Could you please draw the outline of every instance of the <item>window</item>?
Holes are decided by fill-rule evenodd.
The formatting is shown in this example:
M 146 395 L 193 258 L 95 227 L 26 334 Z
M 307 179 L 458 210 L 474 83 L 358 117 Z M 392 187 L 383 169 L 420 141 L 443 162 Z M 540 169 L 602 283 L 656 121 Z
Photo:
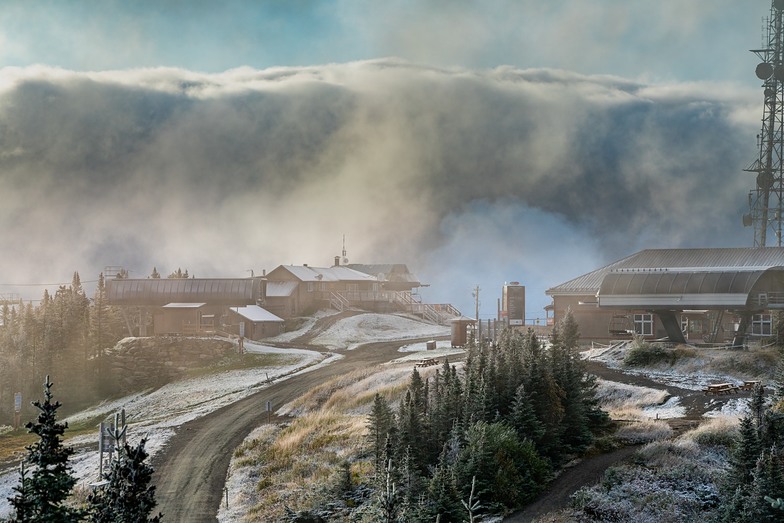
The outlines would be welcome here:
M 653 335 L 653 315 L 649 313 L 645 314 L 634 314 L 633 318 L 634 324 L 635 333 L 640 335 L 647 336 Z
M 772 336 L 772 314 L 756 314 L 752 316 L 751 333 L 752 335 L 761 336 Z

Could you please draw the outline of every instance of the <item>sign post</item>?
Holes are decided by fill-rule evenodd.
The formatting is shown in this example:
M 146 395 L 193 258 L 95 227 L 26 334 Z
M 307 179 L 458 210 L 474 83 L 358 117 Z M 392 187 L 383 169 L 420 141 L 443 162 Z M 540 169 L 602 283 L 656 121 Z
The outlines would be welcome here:
M 268 423 L 270 423 L 271 419 L 271 403 L 268 399 L 268 401 L 266 401 L 266 409 L 267 413 Z
M 21 414 L 22 400 L 22 396 L 21 392 L 16 392 L 14 396 L 14 430 L 18 429 L 21 423 Z

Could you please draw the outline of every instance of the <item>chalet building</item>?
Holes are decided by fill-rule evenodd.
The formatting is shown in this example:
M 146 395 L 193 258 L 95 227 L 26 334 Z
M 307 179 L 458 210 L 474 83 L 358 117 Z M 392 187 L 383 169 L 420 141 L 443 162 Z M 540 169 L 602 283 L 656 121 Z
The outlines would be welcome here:
M 405 265 L 354 265 L 364 270 L 339 265 L 339 258 L 335 266 L 324 268 L 319 267 L 282 265 L 260 277 L 233 279 L 164 279 L 156 278 L 138 279 L 116 278 L 106 280 L 108 302 L 123 312 L 130 336 L 220 333 L 241 334 L 253 339 L 272 336 L 281 332 L 285 318 L 308 315 L 321 308 L 345 309 L 350 307 L 379 312 L 408 312 L 442 324 L 461 313 L 449 305 L 423 305 L 411 291 L 422 285 Z
M 307 314 L 320 308 L 331 308 L 342 311 L 347 308 L 358 308 L 381 313 L 396 312 L 408 312 L 435 323 L 444 324 L 456 316 L 460 316 L 460 312 L 449 304 L 429 304 L 421 303 L 420 297 L 413 292 L 422 285 L 404 264 L 340 265 L 340 257 L 335 257 L 335 265 L 327 268 L 304 266 L 282 265 L 265 275 L 266 286 L 265 309 L 283 318 Z
M 748 338 L 763 338 L 772 334 L 775 313 L 784 309 L 784 248 L 665 249 L 644 250 L 551 288 L 545 293 L 553 299 L 547 309 L 553 313 L 552 321 L 558 321 L 570 308 L 579 326 L 582 340 L 608 341 L 636 333 L 650 339 L 668 338 L 675 343 L 723 343 L 744 344 Z
M 280 265 L 266 275 L 267 295 L 264 306 L 271 312 L 285 318 L 311 313 L 320 308 L 330 307 L 341 310 L 349 306 L 372 303 L 380 290 L 380 284 L 375 277 L 344 266 L 336 266 L 325 268 L 307 266 Z

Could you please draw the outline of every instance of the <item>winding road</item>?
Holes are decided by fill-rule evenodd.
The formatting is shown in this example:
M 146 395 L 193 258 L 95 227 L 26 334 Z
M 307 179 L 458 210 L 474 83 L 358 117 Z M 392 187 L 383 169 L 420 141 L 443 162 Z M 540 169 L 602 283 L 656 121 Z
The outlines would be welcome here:
M 295 375 L 273 384 L 259 392 L 198 419 L 182 425 L 162 453 L 152 460 L 158 505 L 155 510 L 164 513 L 164 521 L 171 523 L 180 522 L 194 523 L 215 522 L 232 453 L 253 429 L 266 421 L 266 401 L 271 402 L 273 411 L 332 377 L 392 360 L 400 356 L 398 349 L 402 345 L 425 341 L 431 337 L 418 340 L 372 343 L 350 351 L 337 351 L 343 358 L 308 372 Z
M 232 453 L 253 429 L 266 421 L 266 401 L 272 402 L 273 411 L 334 376 L 386 362 L 399 357 L 398 347 L 426 339 L 372 343 L 351 351 L 332 351 L 344 356 L 337 361 L 291 377 L 273 384 L 259 392 L 198 419 L 182 425 L 163 452 L 153 459 L 158 507 L 167 522 L 215 522 Z M 630 456 L 636 449 L 628 448 L 608 454 L 587 459 L 562 474 L 539 499 L 522 511 L 508 517 L 505 521 L 516 522 L 530 521 L 537 516 L 567 506 L 572 493 L 583 486 L 594 484 L 606 468 Z M 673 424 L 676 430 L 682 430 L 697 423 L 706 408 L 707 399 L 703 393 L 663 385 L 639 376 L 631 376 L 597 363 L 589 363 L 587 371 L 604 379 L 667 390 L 674 396 L 679 396 L 687 411 L 686 417 Z M 283 418 L 272 418 L 279 422 Z

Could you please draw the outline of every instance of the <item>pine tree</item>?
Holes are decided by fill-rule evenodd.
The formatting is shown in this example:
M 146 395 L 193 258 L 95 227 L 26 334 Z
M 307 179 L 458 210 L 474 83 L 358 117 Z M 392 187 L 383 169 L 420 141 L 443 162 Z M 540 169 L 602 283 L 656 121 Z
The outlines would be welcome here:
M 738 488 L 746 491 L 753 481 L 753 473 L 756 467 L 757 461 L 761 452 L 761 445 L 759 439 L 758 433 L 751 416 L 745 416 L 740 420 L 738 440 L 730 456 L 730 472 L 728 485 L 732 491 Z
M 20 494 L 10 500 L 16 512 L 15 522 L 34 522 L 63 523 L 77 521 L 81 516 L 81 511 L 63 504 L 76 482 L 75 478 L 71 475 L 68 459 L 74 451 L 69 447 L 63 447 L 61 439 L 67 427 L 67 423 L 57 423 L 56 414 L 61 404 L 57 402 L 52 402 L 52 384 L 47 376 L 44 385 L 44 402 L 36 401 L 32 404 L 40 411 L 36 423 L 30 422 L 26 425 L 29 432 L 38 436 L 39 441 L 27 447 L 28 453 L 24 461 L 33 467 L 29 479 L 22 478 L 21 484 L 16 490 Z
M 368 441 L 373 454 L 376 473 L 378 476 L 383 470 L 385 459 L 385 446 L 394 422 L 394 414 L 386 401 L 380 394 L 376 393 L 371 411 L 368 417 Z
M 143 523 L 159 523 L 162 517 L 160 513 L 153 517 L 149 517 L 156 505 L 155 494 L 155 487 L 150 485 L 153 469 L 146 461 L 148 454 L 145 449 L 146 439 L 142 439 L 138 446 L 123 445 L 119 450 L 116 457 L 112 462 L 109 471 L 104 474 L 104 478 L 109 483 L 88 498 L 90 519 L 95 523 L 122 523 L 126 522 Z

